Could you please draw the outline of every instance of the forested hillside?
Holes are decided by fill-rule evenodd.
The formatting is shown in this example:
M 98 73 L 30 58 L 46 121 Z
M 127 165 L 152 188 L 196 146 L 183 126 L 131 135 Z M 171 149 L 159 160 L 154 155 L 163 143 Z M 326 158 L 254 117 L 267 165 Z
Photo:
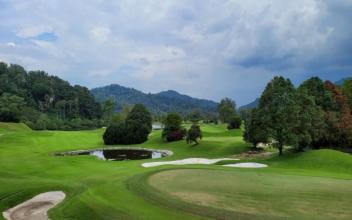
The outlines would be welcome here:
M 184 115 L 189 114 L 192 110 L 197 109 L 205 113 L 216 113 L 218 103 L 208 100 L 193 98 L 189 96 L 180 94 L 178 92 L 170 90 L 154 94 L 147 94 L 132 88 L 128 88 L 115 84 L 107 86 L 93 89 L 91 91 L 98 100 L 102 102 L 111 97 L 116 101 L 117 105 L 117 110 L 121 110 L 123 105 L 131 105 L 135 104 L 140 103 L 144 105 L 151 111 L 155 114 L 170 112 L 177 112 Z
M 27 72 L 22 66 L 13 64 L 9 65 L 5 63 L 0 62 L 0 121 L 15 122 L 21 121 L 25 123 L 33 129 L 57 129 L 68 130 L 94 128 L 98 126 L 102 113 L 101 107 L 87 88 L 78 85 L 72 86 L 66 81 L 42 71 L 31 71 Z

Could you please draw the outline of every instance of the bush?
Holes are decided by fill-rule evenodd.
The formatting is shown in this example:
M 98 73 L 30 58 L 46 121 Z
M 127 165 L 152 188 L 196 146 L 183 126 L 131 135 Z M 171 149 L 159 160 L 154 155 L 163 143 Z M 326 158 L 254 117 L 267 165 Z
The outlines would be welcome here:
M 230 120 L 228 125 L 227 127 L 229 130 L 234 129 L 238 129 L 240 128 L 242 123 L 242 119 L 238 116 L 233 116 Z
M 187 132 L 186 129 L 179 129 L 181 130 L 177 130 L 169 132 L 168 133 L 166 136 L 166 141 L 170 142 L 182 140 L 185 136 Z
M 108 126 L 103 136 L 104 142 L 106 145 L 121 144 L 137 144 L 145 142 L 148 138 L 148 136 L 152 129 L 152 119 L 151 115 L 143 105 L 138 104 L 133 107 L 133 109 L 128 115 L 125 121 L 114 123 Z
M 122 144 L 126 142 L 126 136 L 127 132 L 126 128 L 125 123 L 121 122 L 119 123 L 114 123 L 109 126 L 106 130 L 103 136 L 103 138 L 105 145 Z
M 198 139 L 201 139 L 202 137 L 202 132 L 199 125 L 193 124 L 189 130 L 188 129 L 187 135 L 187 139 L 186 137 L 187 143 L 191 144 L 191 143 L 195 142 L 196 145 L 199 144 Z
M 183 139 L 186 133 L 186 130 L 181 127 L 182 121 L 182 120 L 181 116 L 177 113 L 168 113 L 168 114 L 164 120 L 163 122 L 164 124 L 164 128 L 162 134 L 162 138 L 167 141 L 169 142 L 181 140 Z

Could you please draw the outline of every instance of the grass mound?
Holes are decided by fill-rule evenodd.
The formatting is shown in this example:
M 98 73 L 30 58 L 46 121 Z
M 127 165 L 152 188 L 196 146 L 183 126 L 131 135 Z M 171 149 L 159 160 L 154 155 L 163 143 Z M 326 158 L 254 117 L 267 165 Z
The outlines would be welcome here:
M 267 160 L 271 167 L 277 168 L 300 169 L 306 169 L 310 170 L 330 172 L 337 173 L 350 173 L 352 165 L 352 155 L 338 151 L 332 150 L 325 149 L 321 150 L 313 150 L 308 152 L 287 154 L 280 157 L 281 156 L 274 157 Z
M 0 122 L 0 133 L 5 132 L 22 132 L 31 131 L 31 130 L 28 126 L 23 123 L 10 123 Z

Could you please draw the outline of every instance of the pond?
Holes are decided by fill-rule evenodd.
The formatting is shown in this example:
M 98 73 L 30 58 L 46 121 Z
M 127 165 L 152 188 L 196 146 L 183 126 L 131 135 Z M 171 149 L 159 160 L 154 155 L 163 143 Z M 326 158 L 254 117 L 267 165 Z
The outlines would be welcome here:
M 156 159 L 172 155 L 171 151 L 164 150 L 160 150 L 141 148 L 137 148 L 133 147 L 127 148 L 120 147 L 118 148 L 107 148 L 88 150 L 68 151 L 70 152 L 57 153 L 54 155 L 58 156 L 70 156 L 87 155 L 91 155 L 96 157 L 102 160 L 110 160 L 114 161 L 131 160 L 154 159 Z

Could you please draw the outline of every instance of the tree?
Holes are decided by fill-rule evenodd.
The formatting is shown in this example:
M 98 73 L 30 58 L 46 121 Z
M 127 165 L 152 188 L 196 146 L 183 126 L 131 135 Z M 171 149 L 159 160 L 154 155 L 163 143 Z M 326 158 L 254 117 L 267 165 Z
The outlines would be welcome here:
M 237 115 L 234 115 L 230 118 L 229 123 L 227 128 L 230 130 L 233 129 L 238 129 L 240 128 L 242 123 L 242 119 Z
M 168 113 L 164 120 L 163 119 L 164 128 L 162 132 L 162 138 L 169 142 L 173 141 L 177 141 L 183 139 L 185 135 L 186 132 L 185 131 L 182 127 L 182 117 L 177 113 Z
M 190 144 L 194 142 L 196 146 L 197 145 L 199 144 L 198 140 L 201 139 L 202 139 L 202 132 L 199 125 L 193 124 L 189 130 L 187 131 L 187 135 L 186 139 L 188 144 Z
M 292 145 L 296 144 L 297 140 L 297 135 L 295 134 L 295 130 L 298 125 L 298 117 L 299 109 L 295 97 L 295 89 L 293 85 L 290 80 L 282 77 L 275 77 L 266 87 L 260 99 L 259 103 L 259 107 L 263 121 L 263 123 L 267 126 L 268 136 L 269 138 L 273 138 L 277 143 L 276 146 L 279 150 L 279 154 L 282 155 L 283 151 L 283 147 L 286 145 Z
M 118 123 L 113 123 L 108 127 L 107 128 L 103 135 L 103 138 L 105 145 L 124 144 L 128 141 L 126 140 L 127 130 L 124 122 L 120 122 Z
M 313 146 L 317 143 L 323 138 L 326 131 L 326 126 L 324 112 L 321 106 L 318 106 L 315 101 L 316 99 L 314 96 L 310 95 L 306 87 L 300 87 L 297 91 L 297 104 L 299 107 L 298 121 L 298 125 L 295 132 L 298 139 L 296 147 L 298 150 L 302 150 L 304 148 Z
M 23 98 L 13 95 L 7 93 L 3 93 L 0 97 L 0 121 L 11 122 L 17 122 L 20 120 L 21 114 L 21 110 L 24 104 L 24 102 Z
M 126 127 L 128 132 L 127 136 L 129 144 L 136 144 L 145 142 L 147 140 L 148 136 L 152 129 L 152 117 L 150 113 L 145 107 L 144 105 L 140 104 L 136 104 L 128 115 L 126 119 Z
M 112 118 L 116 108 L 116 102 L 111 98 L 110 98 L 103 102 L 102 112 L 103 110 L 103 118 L 105 122 L 105 124 L 109 124 Z
M 200 110 L 198 109 L 193 109 L 191 113 L 188 116 L 189 120 L 193 123 L 198 123 L 201 119 L 202 121 L 202 114 Z
M 337 107 L 336 104 L 333 99 L 333 94 L 326 87 L 324 83 L 320 78 L 316 77 L 313 77 L 305 81 L 300 85 L 299 89 L 306 89 L 308 95 L 313 97 L 315 102 L 317 106 L 321 106 L 324 111 L 335 111 Z
M 255 108 L 246 113 L 246 114 L 244 122 L 245 122 L 245 130 L 243 134 L 244 140 L 247 142 L 252 143 L 254 149 L 255 148 L 256 148 L 259 143 L 267 143 L 268 141 L 268 136 L 267 127 L 265 123 L 263 121 L 259 109 Z
M 219 119 L 223 122 L 226 123 L 230 122 L 232 116 L 236 115 L 236 105 L 234 101 L 228 98 L 225 98 L 224 100 L 223 98 L 218 106 Z
M 18 114 L 20 117 L 5 120 L 17 121 L 21 120 L 34 129 L 63 129 L 67 130 L 93 128 L 98 127 L 101 116 L 101 109 L 100 105 L 95 99 L 87 88 L 78 86 L 74 87 L 67 82 L 55 76 L 51 76 L 47 73 L 43 71 L 30 71 L 27 73 L 23 67 L 15 64 L 8 65 L 0 62 L 0 97 L 5 93 L 9 94 L 8 97 L 16 97 L 22 99 L 21 107 L 11 111 L 11 115 Z M 16 101 L 14 98 L 11 104 L 16 105 Z M 74 122 L 79 122 L 79 124 L 74 124 Z M 90 122 L 85 119 L 89 118 Z M 12 107 L 10 105 L 5 108 Z M 89 125 L 92 127 L 87 127 Z
M 352 117 L 351 110 L 349 106 L 348 99 L 342 92 L 338 87 L 329 81 L 325 81 L 325 87 L 332 93 L 335 101 L 337 103 L 339 115 L 339 125 L 341 129 L 341 140 L 340 144 L 344 145 L 345 146 L 352 146 Z
M 347 79 L 349 80 L 345 80 L 343 85 L 342 88 L 343 93 L 348 99 L 348 101 L 350 109 L 352 109 L 352 79 Z

